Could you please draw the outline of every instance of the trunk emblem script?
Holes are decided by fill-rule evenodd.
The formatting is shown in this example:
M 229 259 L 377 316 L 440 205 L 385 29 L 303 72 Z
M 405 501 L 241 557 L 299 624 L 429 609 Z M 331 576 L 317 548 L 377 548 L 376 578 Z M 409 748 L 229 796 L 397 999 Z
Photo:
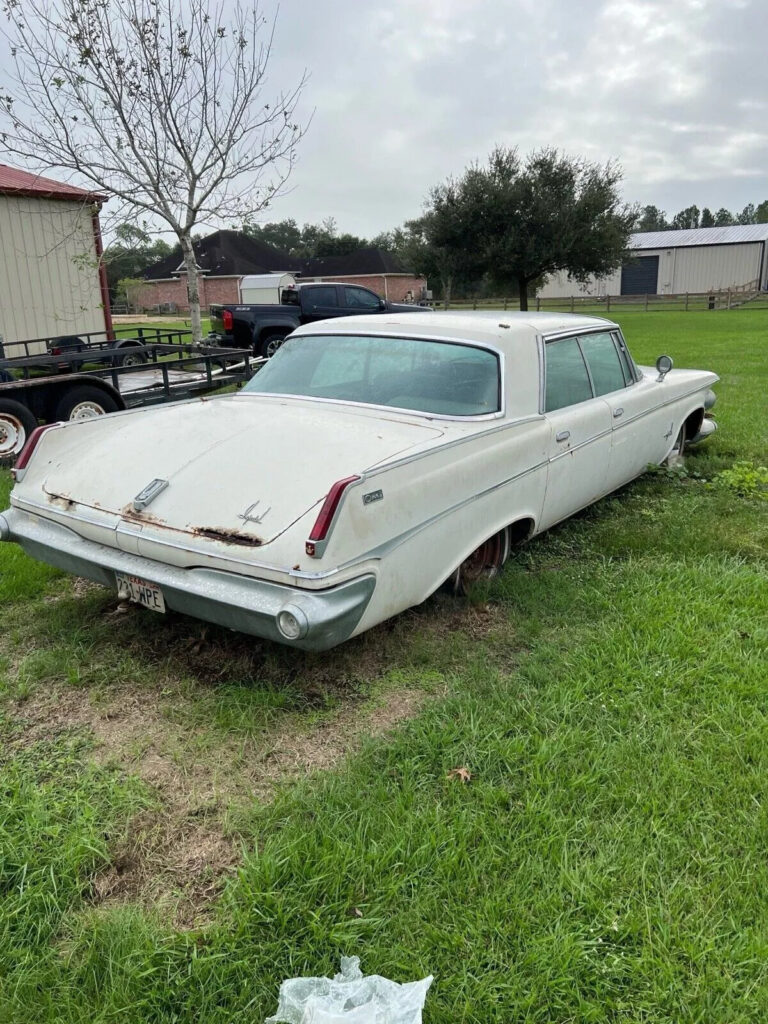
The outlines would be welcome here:
M 238 515 L 238 519 L 259 525 L 271 510 L 270 506 L 263 512 L 259 514 L 254 514 L 254 511 L 260 503 L 260 501 L 256 501 L 246 508 L 245 512 Z
M 143 510 L 163 491 L 170 485 L 168 480 L 156 478 L 143 488 L 136 496 L 133 501 L 133 507 L 134 511 L 139 512 Z

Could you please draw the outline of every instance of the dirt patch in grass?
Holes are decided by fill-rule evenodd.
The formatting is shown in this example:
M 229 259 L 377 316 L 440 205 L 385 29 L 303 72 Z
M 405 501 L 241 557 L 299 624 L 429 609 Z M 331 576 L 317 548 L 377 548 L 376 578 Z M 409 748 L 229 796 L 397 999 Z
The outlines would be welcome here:
M 177 928 L 203 925 L 226 878 L 240 860 L 239 838 L 226 829 L 227 812 L 256 800 L 268 801 L 278 787 L 316 771 L 330 770 L 369 737 L 380 735 L 416 714 L 428 696 L 423 690 L 394 689 L 369 703 L 353 698 L 308 724 L 292 711 L 280 717 L 286 720 L 268 732 L 243 738 L 215 737 L 213 743 L 202 727 L 184 727 L 164 713 L 163 700 L 155 691 L 128 689 L 111 693 L 109 706 L 95 706 L 84 689 L 63 689 L 37 693 L 12 705 L 13 714 L 21 728 L 14 744 L 30 743 L 72 731 L 88 731 L 96 741 L 92 756 L 101 763 L 113 764 L 145 780 L 156 798 L 156 805 L 132 823 L 128 839 L 115 851 L 110 867 L 93 877 L 89 900 L 93 906 L 106 907 L 133 901 L 168 914 Z

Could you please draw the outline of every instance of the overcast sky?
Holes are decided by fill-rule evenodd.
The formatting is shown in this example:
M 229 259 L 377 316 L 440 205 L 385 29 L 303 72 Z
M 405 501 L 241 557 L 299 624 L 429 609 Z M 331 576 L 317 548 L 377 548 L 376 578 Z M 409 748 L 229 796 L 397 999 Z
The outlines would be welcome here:
M 768 2 L 761 0 L 393 0 L 376 4 L 359 0 L 282 0 L 272 72 L 275 81 L 291 81 L 305 64 L 311 73 L 305 104 L 316 108 L 311 128 L 301 147 L 291 195 L 276 203 L 272 217 L 295 216 L 300 222 L 334 215 L 341 229 L 369 235 L 418 214 L 428 188 L 502 142 L 526 151 L 549 144 L 600 161 L 617 158 L 625 171 L 626 200 L 657 204 L 671 214 L 689 204 L 737 209 L 768 197 Z
M 293 217 L 301 223 L 335 217 L 339 229 L 369 236 L 419 214 L 429 187 L 486 155 L 497 142 L 519 147 L 522 152 L 550 145 L 600 161 L 618 159 L 625 170 L 625 199 L 658 205 L 670 215 L 688 204 L 736 210 L 768 198 L 768 56 L 768 0 L 385 0 L 282 0 L 267 93 L 294 85 L 305 67 L 310 75 L 303 102 L 304 118 L 314 109 L 312 124 L 302 144 L 290 194 L 277 201 L 263 219 Z M 274 0 L 264 0 L 265 14 L 274 11 Z

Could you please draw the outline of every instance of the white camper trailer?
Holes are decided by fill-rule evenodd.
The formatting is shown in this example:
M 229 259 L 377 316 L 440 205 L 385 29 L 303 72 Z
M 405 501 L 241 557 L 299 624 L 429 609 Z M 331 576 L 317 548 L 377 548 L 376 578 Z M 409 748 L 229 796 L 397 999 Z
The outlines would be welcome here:
M 282 291 L 287 288 L 295 287 L 296 282 L 293 274 L 286 272 L 274 272 L 274 273 L 244 276 L 240 282 L 240 304 L 280 304 Z

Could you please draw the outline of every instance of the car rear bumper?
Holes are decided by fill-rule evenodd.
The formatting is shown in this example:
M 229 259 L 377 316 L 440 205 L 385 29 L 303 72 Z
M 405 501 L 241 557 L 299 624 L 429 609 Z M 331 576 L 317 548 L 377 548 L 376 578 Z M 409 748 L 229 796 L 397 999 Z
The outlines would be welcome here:
M 359 622 L 372 596 L 376 580 L 371 573 L 330 588 L 313 591 L 207 568 L 180 568 L 111 548 L 83 538 L 70 529 L 12 507 L 0 515 L 0 541 L 16 542 L 31 557 L 73 574 L 91 579 L 111 589 L 117 589 L 115 572 L 137 577 L 160 586 L 167 608 L 238 631 L 306 650 L 326 650 L 349 638 Z M 277 623 L 281 612 L 288 612 L 298 624 L 301 635 L 293 638 L 284 634 Z

